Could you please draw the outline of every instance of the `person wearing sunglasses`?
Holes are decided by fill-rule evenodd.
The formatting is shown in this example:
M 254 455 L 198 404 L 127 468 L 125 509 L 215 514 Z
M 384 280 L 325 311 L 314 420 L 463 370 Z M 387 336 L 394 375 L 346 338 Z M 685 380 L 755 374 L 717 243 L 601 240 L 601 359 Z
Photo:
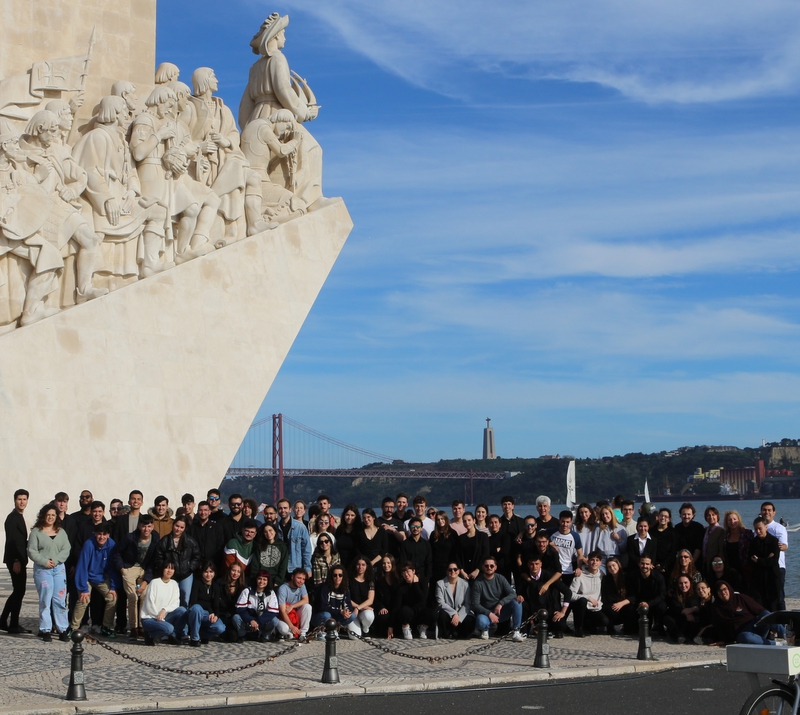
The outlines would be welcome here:
M 488 557 L 483 561 L 481 574 L 474 582 L 472 588 L 472 598 L 471 609 L 476 615 L 476 624 L 482 639 L 488 639 L 490 630 L 495 629 L 501 624 L 510 622 L 512 641 L 517 642 L 522 642 L 523 638 L 519 630 L 522 618 L 522 604 L 517 601 L 517 595 L 513 588 L 505 578 L 496 572 L 497 566 L 494 557 Z
M 416 572 L 425 589 L 428 588 L 432 572 L 432 554 L 429 542 L 422 538 L 422 520 L 415 516 L 409 520 L 408 525 L 410 537 L 400 544 L 401 562 L 411 562 L 414 566 Z
M 211 510 L 210 517 L 212 521 L 218 521 L 227 518 L 227 516 L 221 506 L 221 492 L 217 489 L 210 489 L 207 493 L 206 501 L 207 501 Z
M 470 613 L 471 592 L 469 582 L 459 577 L 460 569 L 456 561 L 451 561 L 447 566 L 446 577 L 436 583 L 436 602 L 439 609 L 437 619 L 439 637 L 450 639 L 467 638 L 471 635 L 475 627 L 475 617 Z
M 315 590 L 326 581 L 329 572 L 332 567 L 342 564 L 340 558 L 333 541 L 332 535 L 327 533 L 323 533 L 319 535 L 316 547 L 312 555 L 312 585 Z
M 312 622 L 312 627 L 322 624 L 332 618 L 343 628 L 345 637 L 360 637 L 361 629 L 357 620 L 357 611 L 352 602 L 347 576 L 342 565 L 331 567 L 325 582 L 319 586 L 316 596 L 316 614 Z M 318 637 L 322 641 L 325 636 L 321 631 Z

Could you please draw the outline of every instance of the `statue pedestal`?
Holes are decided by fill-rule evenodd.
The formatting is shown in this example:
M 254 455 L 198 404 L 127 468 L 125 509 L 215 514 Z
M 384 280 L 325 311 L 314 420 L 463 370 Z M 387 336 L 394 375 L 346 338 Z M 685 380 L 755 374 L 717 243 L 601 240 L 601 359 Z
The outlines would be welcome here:
M 30 490 L 31 516 L 59 490 L 67 491 L 76 507 L 79 490 L 87 488 L 107 504 L 113 496 L 126 500 L 130 489 L 142 490 L 147 508 L 157 494 L 166 494 L 174 505 L 186 490 L 198 495 L 220 483 L 353 226 L 343 200 L 337 199 L 321 209 L 90 302 L 0 337 L 0 480 L 8 497 L 17 487 Z

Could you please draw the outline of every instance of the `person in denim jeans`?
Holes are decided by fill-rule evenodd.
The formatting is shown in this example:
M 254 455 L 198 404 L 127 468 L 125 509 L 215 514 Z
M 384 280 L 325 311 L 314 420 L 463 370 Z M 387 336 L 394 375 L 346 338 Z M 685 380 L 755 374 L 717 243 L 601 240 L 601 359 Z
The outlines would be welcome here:
M 481 569 L 482 573 L 474 582 L 472 590 L 472 610 L 476 617 L 476 624 L 482 639 L 489 639 L 489 629 L 507 621 L 511 621 L 512 638 L 513 642 L 521 642 L 523 638 L 519 631 L 522 618 L 522 604 L 516 600 L 516 594 L 513 588 L 504 577 L 496 573 L 497 565 L 494 557 L 487 557 L 483 562 Z
M 177 582 L 172 579 L 176 569 L 174 561 L 167 561 L 162 567 L 161 577 L 152 581 L 148 586 L 141 612 L 142 623 L 145 633 L 145 645 L 154 646 L 156 641 L 166 636 L 171 644 L 180 645 L 180 637 L 184 635 L 187 629 L 186 609 L 180 606 L 180 591 Z
M 317 611 L 312 623 L 312 628 L 322 624 L 332 618 L 341 626 L 346 628 L 348 635 L 361 636 L 361 629 L 356 620 L 356 613 L 352 603 L 349 588 L 348 579 L 342 566 L 337 565 L 330 570 L 326 582 L 321 584 L 317 592 Z
M 206 561 L 201 565 L 200 578 L 194 580 L 187 616 L 190 640 L 190 646 L 196 647 L 203 643 L 208 643 L 209 638 L 221 635 L 227 629 L 221 617 L 221 584 L 215 580 L 216 572 L 212 561 Z
M 33 571 L 35 584 L 39 598 L 39 636 L 46 642 L 51 642 L 53 622 L 51 611 L 61 640 L 68 641 L 70 636 L 66 598 L 67 592 L 65 563 L 70 555 L 70 545 L 68 537 L 58 517 L 55 505 L 51 503 L 46 505 L 40 510 L 28 541 L 28 555 L 35 565 Z

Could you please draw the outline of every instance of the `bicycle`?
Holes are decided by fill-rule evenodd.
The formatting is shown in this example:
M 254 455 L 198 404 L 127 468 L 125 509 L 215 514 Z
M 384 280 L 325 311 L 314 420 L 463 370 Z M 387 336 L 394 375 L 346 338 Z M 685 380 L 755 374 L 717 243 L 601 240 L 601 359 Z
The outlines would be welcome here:
M 727 647 L 728 670 L 735 672 L 746 672 L 754 690 L 740 710 L 740 715 L 798 715 L 800 709 L 800 649 L 792 646 L 752 645 L 736 645 Z M 769 625 L 776 624 L 790 625 L 795 632 L 800 624 L 800 612 L 792 611 L 777 611 L 766 616 L 759 621 L 759 625 Z M 761 686 L 758 674 L 788 675 L 788 681 L 773 679 L 769 685 Z

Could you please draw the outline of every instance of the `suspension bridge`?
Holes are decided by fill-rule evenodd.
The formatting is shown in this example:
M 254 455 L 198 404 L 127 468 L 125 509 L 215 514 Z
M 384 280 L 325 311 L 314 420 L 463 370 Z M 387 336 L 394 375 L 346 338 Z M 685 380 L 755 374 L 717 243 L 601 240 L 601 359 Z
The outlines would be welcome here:
M 402 468 L 403 461 L 366 449 L 352 445 L 318 431 L 282 414 L 274 414 L 270 417 L 254 421 L 226 474 L 226 478 L 255 478 L 272 479 L 273 503 L 284 496 L 284 480 L 298 477 L 331 478 L 457 480 L 462 481 L 472 497 L 474 480 L 501 480 L 509 475 L 504 472 L 444 471 Z

